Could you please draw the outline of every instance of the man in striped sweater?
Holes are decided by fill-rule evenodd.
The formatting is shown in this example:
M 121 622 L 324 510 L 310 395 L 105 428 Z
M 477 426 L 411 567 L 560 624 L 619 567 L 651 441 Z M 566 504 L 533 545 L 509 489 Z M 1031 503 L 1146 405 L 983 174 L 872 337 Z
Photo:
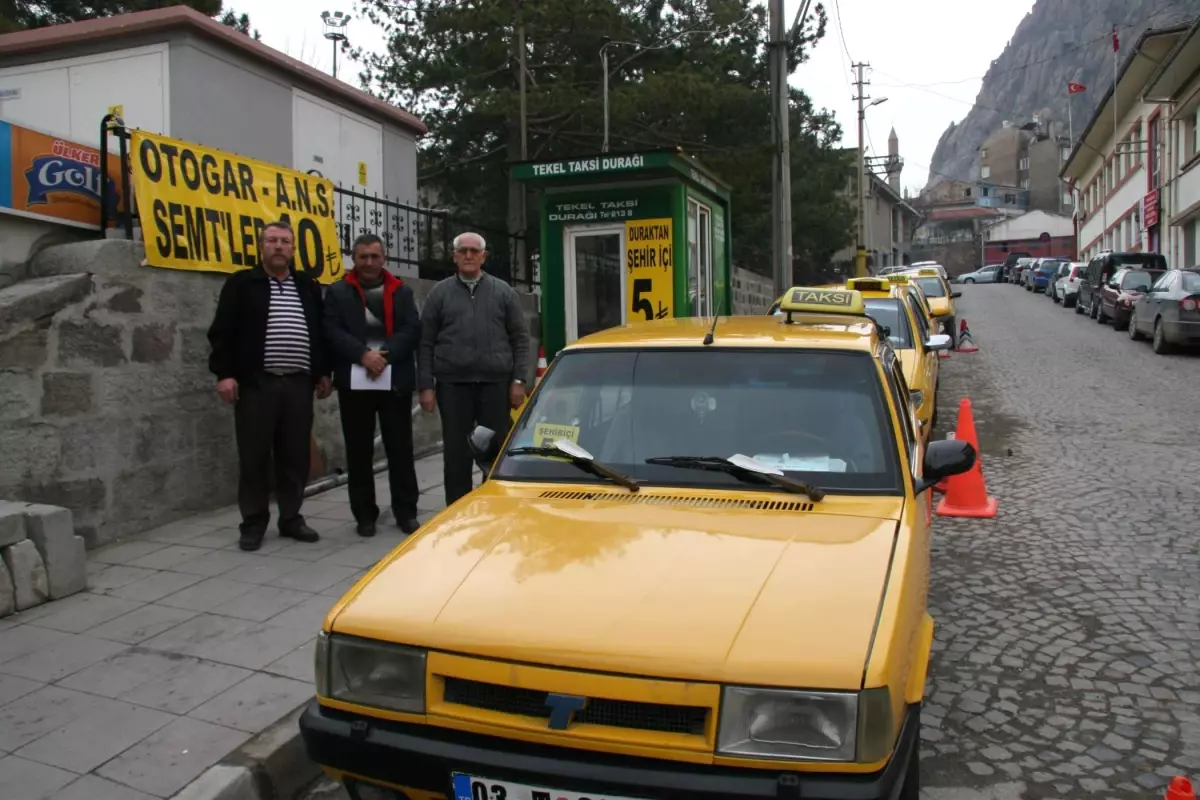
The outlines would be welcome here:
M 320 286 L 312 277 L 292 270 L 295 236 L 288 224 L 279 221 L 265 226 L 259 240 L 260 264 L 229 276 L 221 291 L 215 317 L 208 333 L 211 349 L 209 367 L 217 378 L 217 392 L 223 401 L 234 406 L 235 428 L 239 460 L 240 548 L 251 552 L 260 548 L 270 520 L 269 496 L 273 485 L 279 512 L 278 526 L 281 535 L 302 542 L 316 542 L 320 536 L 306 524 L 300 512 L 309 472 L 314 393 L 323 400 L 332 390 L 322 328 L 323 304 Z

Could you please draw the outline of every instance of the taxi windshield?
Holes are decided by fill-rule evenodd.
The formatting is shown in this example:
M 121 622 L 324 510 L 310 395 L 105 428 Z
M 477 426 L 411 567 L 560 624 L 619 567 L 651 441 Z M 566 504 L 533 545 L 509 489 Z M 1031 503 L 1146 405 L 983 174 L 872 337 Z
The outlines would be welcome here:
M 946 294 L 940 278 L 933 277 L 919 277 L 914 280 L 928 298 L 938 298 L 945 297 Z
M 729 474 L 646 463 L 647 459 L 670 457 L 721 457 L 744 455 L 831 493 L 900 494 L 902 486 L 893 429 L 876 363 L 869 353 L 796 349 L 754 349 L 709 347 L 703 350 L 588 350 L 560 353 L 507 442 L 507 449 L 547 446 L 556 439 L 570 440 L 609 468 L 648 485 L 759 489 Z M 525 454 L 502 454 L 492 478 L 543 481 L 604 482 L 561 460 Z
M 888 329 L 888 339 L 894 349 L 910 349 L 914 347 L 907 316 L 897 299 L 867 298 L 865 302 L 867 312 L 879 325 Z

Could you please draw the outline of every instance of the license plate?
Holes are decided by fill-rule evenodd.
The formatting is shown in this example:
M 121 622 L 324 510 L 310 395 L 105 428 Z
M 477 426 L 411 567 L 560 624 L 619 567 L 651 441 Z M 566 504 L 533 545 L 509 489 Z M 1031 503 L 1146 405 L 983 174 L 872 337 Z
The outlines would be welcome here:
M 605 794 L 572 792 L 498 780 L 456 773 L 452 776 L 455 800 L 640 800 L 640 799 Z

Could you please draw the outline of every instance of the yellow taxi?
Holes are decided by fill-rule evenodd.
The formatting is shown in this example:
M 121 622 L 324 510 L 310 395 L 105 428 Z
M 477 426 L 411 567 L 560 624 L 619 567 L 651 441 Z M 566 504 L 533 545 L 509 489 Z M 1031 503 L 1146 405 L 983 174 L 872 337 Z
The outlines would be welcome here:
M 940 368 L 938 352 L 950 349 L 952 344 L 950 337 L 932 332 L 924 310 L 917 303 L 915 291 L 902 278 L 894 286 L 889 276 L 855 278 L 847 281 L 845 288 L 859 292 L 864 299 L 867 313 L 883 328 L 889 341 L 902 363 L 904 376 L 913 396 L 920 436 L 923 440 L 927 440 L 936 422 L 937 391 Z
M 947 279 L 935 267 L 923 267 L 909 272 L 912 282 L 918 286 L 927 300 L 932 315 L 944 332 L 951 337 L 955 350 L 957 345 L 956 310 L 954 300 L 961 296 L 961 292 L 953 290 Z
M 961 439 L 921 442 L 900 360 L 856 291 L 796 288 L 784 298 L 781 315 L 665 320 L 605 330 L 576 341 L 559 353 L 505 440 L 480 427 L 471 436 L 476 456 L 493 465 L 484 484 L 436 516 L 381 561 L 331 609 L 317 640 L 315 697 L 299 722 L 309 756 L 335 779 L 411 800 L 615 800 L 669 798 L 918 798 L 920 714 L 933 631 L 926 603 L 930 563 L 930 491 L 934 482 L 972 467 L 975 450 Z

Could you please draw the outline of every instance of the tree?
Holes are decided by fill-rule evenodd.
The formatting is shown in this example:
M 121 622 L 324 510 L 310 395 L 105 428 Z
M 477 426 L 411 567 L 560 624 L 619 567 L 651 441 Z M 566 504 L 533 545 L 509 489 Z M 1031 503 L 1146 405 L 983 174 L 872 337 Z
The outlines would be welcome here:
M 213 18 L 222 11 L 222 0 L 15 0 L 0 0 L 0 33 L 73 22 L 125 13 L 163 8 L 179 5 L 187 5 Z M 239 16 L 229 9 L 220 21 L 249 35 L 251 31 L 249 17 L 244 14 Z M 258 39 L 258 33 L 254 30 L 253 38 Z
M 261 40 L 261 35 L 257 29 L 252 29 L 249 16 L 244 13 L 239 15 L 232 9 L 226 9 L 219 21 L 223 24 L 257 40 Z
M 603 138 L 601 50 L 608 42 L 611 151 L 679 147 L 708 165 L 733 186 L 734 259 L 769 272 L 771 144 L 766 12 L 760 3 L 743 0 L 360 0 L 360 9 L 387 33 L 388 51 L 379 55 L 357 54 L 366 64 L 362 85 L 389 101 L 402 103 L 426 119 L 431 131 L 420 147 L 420 176 L 449 205 L 481 225 L 503 228 L 509 198 L 505 164 L 519 156 L 519 110 L 516 26 L 523 19 L 526 31 L 528 152 L 531 159 L 561 158 L 600 151 Z M 833 252 L 849 242 L 851 213 L 840 214 L 848 166 L 834 146 L 841 132 L 830 113 L 815 110 L 806 94 L 793 88 L 791 99 L 795 251 L 808 257 Z M 825 8 L 818 3 L 808 24 L 788 43 L 789 65 L 794 71 L 825 33 Z

